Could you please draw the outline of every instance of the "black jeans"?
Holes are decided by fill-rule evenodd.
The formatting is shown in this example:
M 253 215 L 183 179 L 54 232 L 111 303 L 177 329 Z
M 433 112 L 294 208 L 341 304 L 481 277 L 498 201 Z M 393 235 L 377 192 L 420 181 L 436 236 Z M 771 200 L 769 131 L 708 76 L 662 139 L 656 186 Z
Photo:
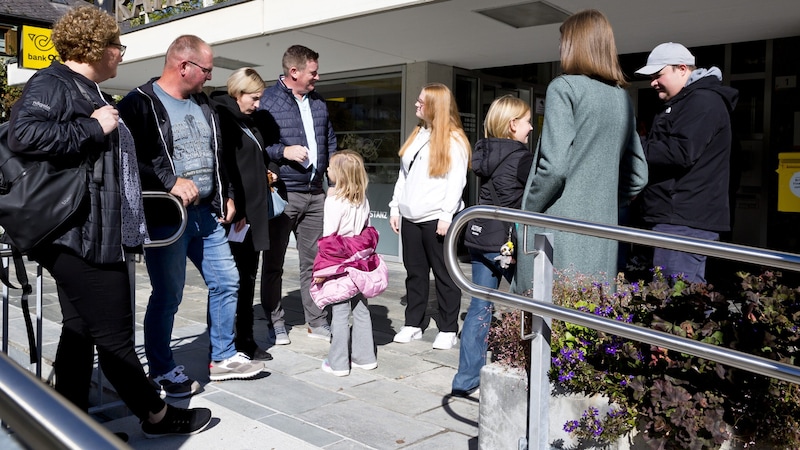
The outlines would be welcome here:
M 403 247 L 403 260 L 407 273 L 406 281 L 407 303 L 405 314 L 405 326 L 421 327 L 424 319 L 428 301 L 429 289 L 429 273 L 433 270 L 439 310 L 439 318 L 437 325 L 440 332 L 458 332 L 458 316 L 461 300 L 461 291 L 452 280 L 447 271 L 444 261 L 443 237 L 436 234 L 438 220 L 419 223 L 414 223 L 402 218 L 401 236 Z
M 127 266 L 124 262 L 99 265 L 91 264 L 57 246 L 51 246 L 35 254 L 36 260 L 51 273 L 58 286 L 58 295 L 62 313 L 62 332 L 57 351 L 55 364 L 56 390 L 81 409 L 87 410 L 93 363 L 93 345 L 97 348 L 100 368 L 131 411 L 142 420 L 146 420 L 149 413 L 159 412 L 166 405 L 148 381 L 135 351 L 134 340 L 133 315 Z
M 261 252 L 254 250 L 252 235 L 249 231 L 242 242 L 228 242 L 239 273 L 239 286 L 237 302 L 235 330 L 236 335 L 235 340 L 236 349 L 240 352 L 251 353 L 255 351 L 257 344 L 255 343 L 253 331 L 254 320 L 253 305 L 258 266 Z

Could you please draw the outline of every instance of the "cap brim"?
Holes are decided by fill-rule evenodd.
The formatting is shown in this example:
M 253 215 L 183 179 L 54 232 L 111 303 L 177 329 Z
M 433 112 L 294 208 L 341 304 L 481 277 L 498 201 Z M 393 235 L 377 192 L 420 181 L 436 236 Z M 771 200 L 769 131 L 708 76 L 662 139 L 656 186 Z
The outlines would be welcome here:
M 659 72 L 667 65 L 665 64 L 658 64 L 656 65 L 648 65 L 641 68 L 634 73 L 638 75 L 649 76 Z

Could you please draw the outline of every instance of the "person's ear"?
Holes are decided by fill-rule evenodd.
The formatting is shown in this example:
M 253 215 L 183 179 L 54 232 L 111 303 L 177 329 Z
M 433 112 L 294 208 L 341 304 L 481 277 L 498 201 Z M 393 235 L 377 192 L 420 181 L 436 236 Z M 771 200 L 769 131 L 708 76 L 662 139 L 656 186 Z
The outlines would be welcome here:
M 510 120 L 509 130 L 510 129 L 512 136 L 517 130 L 517 119 L 514 118 Z

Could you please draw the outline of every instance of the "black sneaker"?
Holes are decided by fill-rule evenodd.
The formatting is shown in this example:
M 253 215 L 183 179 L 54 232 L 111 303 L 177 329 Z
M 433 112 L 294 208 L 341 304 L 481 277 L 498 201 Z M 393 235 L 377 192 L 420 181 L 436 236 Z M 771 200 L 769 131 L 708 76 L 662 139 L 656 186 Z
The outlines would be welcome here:
M 190 396 L 200 391 L 201 386 L 197 381 L 193 380 L 184 374 L 184 365 L 179 365 L 170 371 L 164 374 L 153 377 L 151 374 L 148 378 L 156 389 L 161 390 L 168 396 L 178 398 Z
M 247 353 L 251 360 L 258 361 L 271 361 L 273 358 L 271 354 L 260 347 L 256 347 L 252 354 Z
M 192 435 L 201 432 L 207 427 L 211 420 L 211 411 L 206 408 L 199 408 L 185 409 L 172 406 L 168 404 L 166 413 L 163 419 L 155 425 L 145 420 L 142 424 L 142 431 L 147 438 L 156 438 L 164 436 L 179 435 Z

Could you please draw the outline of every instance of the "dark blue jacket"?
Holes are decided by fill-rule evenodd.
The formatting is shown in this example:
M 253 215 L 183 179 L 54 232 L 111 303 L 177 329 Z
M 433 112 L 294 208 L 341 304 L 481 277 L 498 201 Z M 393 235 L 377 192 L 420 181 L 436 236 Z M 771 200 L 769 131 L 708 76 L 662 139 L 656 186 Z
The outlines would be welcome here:
M 280 167 L 280 179 L 285 185 L 287 191 L 305 193 L 323 193 L 322 183 L 330 158 L 336 150 L 337 140 L 328 113 L 327 106 L 321 95 L 312 90 L 308 95 L 313 119 L 318 151 L 316 167 L 305 168 L 299 163 L 285 159 L 283 153 L 286 146 L 297 145 L 308 146 L 299 108 L 292 92 L 283 82 L 283 76 L 274 85 L 266 89 L 261 99 L 259 109 L 268 111 L 270 115 L 266 119 L 271 122 L 265 125 L 269 132 L 267 151 L 272 161 L 276 161 Z

